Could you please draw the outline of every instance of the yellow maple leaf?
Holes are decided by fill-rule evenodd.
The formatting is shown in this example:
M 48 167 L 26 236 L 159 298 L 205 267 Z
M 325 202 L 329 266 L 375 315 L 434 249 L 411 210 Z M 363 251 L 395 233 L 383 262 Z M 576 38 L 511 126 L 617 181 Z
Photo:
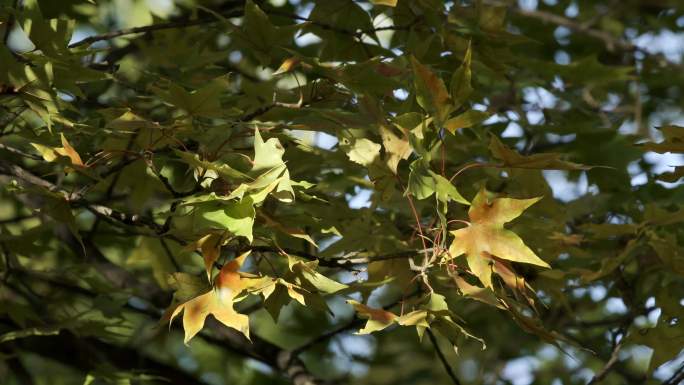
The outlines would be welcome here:
M 213 233 L 206 235 L 195 242 L 189 247 L 192 249 L 200 248 L 204 260 L 206 273 L 209 280 L 211 280 L 211 274 L 214 263 L 217 261 L 220 255 L 223 238 L 221 234 Z
M 62 147 L 57 147 L 53 148 L 34 143 L 31 143 L 46 161 L 50 162 L 54 161 L 60 156 L 68 157 L 74 166 L 86 167 L 77 151 L 74 149 L 63 134 L 60 134 L 61 138 Z
M 465 254 L 470 269 L 486 287 L 492 287 L 491 275 L 494 262 L 492 256 L 512 261 L 532 264 L 545 267 L 550 267 L 546 262 L 542 260 L 513 232 L 504 228 L 504 224 L 520 216 L 523 211 L 542 198 L 518 199 L 506 198 L 490 199 L 491 194 L 482 188 L 473 200 L 468 215 L 470 220 L 469 226 L 450 232 L 455 237 L 449 249 L 449 257 L 453 258 Z
M 395 314 L 382 309 L 373 308 L 353 300 L 347 300 L 347 302 L 353 306 L 359 317 L 368 319 L 364 328 L 358 331 L 357 334 L 369 334 L 376 331 L 382 330 L 391 325 L 397 318 Z
M 247 251 L 238 257 L 223 266 L 216 278 L 215 287 L 211 290 L 176 307 L 170 318 L 170 323 L 183 311 L 183 326 L 185 333 L 184 341 L 186 345 L 203 327 L 207 316 L 211 314 L 217 320 L 225 325 L 241 332 L 249 339 L 249 317 L 234 310 L 233 303 L 236 297 L 245 289 L 251 286 L 255 280 L 243 277 L 238 271 L 251 251 Z

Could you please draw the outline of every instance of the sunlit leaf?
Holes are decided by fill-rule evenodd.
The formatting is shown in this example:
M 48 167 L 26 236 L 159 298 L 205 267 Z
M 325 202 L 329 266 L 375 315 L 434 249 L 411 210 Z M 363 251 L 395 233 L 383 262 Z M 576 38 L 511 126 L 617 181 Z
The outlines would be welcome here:
M 207 316 L 212 315 L 221 323 L 240 332 L 249 338 L 249 321 L 248 316 L 234 311 L 233 300 L 245 289 L 255 282 L 248 278 L 243 279 L 238 271 L 250 252 L 248 251 L 223 266 L 216 279 L 215 285 L 213 289 L 190 300 L 178 306 L 171 315 L 170 322 L 183 312 L 183 327 L 185 331 L 184 341 L 186 345 L 203 327 Z
M 487 190 L 481 189 L 472 201 L 468 214 L 470 221 L 467 227 L 450 232 L 455 237 L 449 248 L 449 258 L 454 258 L 466 253 L 469 268 L 480 280 L 487 287 L 492 287 L 491 277 L 493 260 L 492 256 L 511 261 L 531 264 L 543 267 L 549 267 L 548 263 L 542 260 L 513 232 L 504 228 L 504 224 L 511 221 L 521 215 L 524 210 L 542 198 L 523 199 L 503 198 L 493 198 Z

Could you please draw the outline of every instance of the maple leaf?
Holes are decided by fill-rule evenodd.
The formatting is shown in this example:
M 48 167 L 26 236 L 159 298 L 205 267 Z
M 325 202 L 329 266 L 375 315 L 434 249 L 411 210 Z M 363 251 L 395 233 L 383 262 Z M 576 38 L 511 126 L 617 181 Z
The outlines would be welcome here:
M 664 136 L 664 140 L 658 143 L 646 143 L 642 144 L 642 148 L 647 151 L 653 151 L 659 153 L 665 153 L 669 152 L 674 153 L 684 153 L 684 127 L 673 125 L 668 125 L 670 126 L 658 127 Z
M 459 107 L 466 101 L 473 91 L 472 83 L 472 73 L 471 69 L 472 59 L 472 53 L 471 44 L 469 41 L 462 64 L 453 74 L 450 85 L 451 95 L 455 108 Z
M 221 244 L 223 240 L 220 234 L 213 233 L 205 236 L 196 241 L 192 246 L 195 246 L 192 248 L 200 248 L 204 260 L 206 273 L 209 280 L 211 280 L 211 272 L 213 265 L 219 258 L 221 251 Z
M 516 151 L 509 148 L 500 141 L 496 136 L 492 136 L 489 147 L 490 151 L 494 157 L 501 160 L 506 167 L 529 169 L 546 169 L 569 170 L 587 170 L 592 168 L 592 167 L 576 163 L 565 161 L 561 159 L 561 154 L 555 153 L 542 153 L 525 156 L 520 154 Z
M 416 98 L 419 105 L 435 119 L 438 126 L 444 122 L 453 108 L 451 100 L 445 85 L 441 78 L 427 67 L 419 62 L 414 56 L 410 58 L 414 74 L 414 85 L 416 92 Z
M 457 130 L 464 128 L 469 128 L 473 126 L 481 123 L 487 119 L 492 115 L 485 111 L 474 110 L 470 109 L 455 117 L 448 120 L 444 123 L 444 128 L 452 134 L 455 134 Z
M 283 202 L 290 203 L 294 201 L 294 193 L 289 172 L 282 158 L 285 152 L 284 148 L 277 138 L 271 138 L 266 141 L 264 141 L 258 129 L 255 129 L 254 142 L 254 158 L 251 173 L 257 180 L 248 187 L 251 189 L 258 189 L 266 187 L 265 193 L 270 193 L 279 200 Z
M 408 159 L 413 151 L 411 147 L 408 139 L 403 131 L 401 136 L 396 134 L 389 126 L 382 124 L 379 127 L 381 137 L 386 154 L 385 162 L 395 175 L 397 172 L 398 163 L 403 159 Z
M 357 334 L 369 334 L 373 332 L 383 330 L 392 324 L 397 318 L 395 314 L 382 309 L 373 308 L 353 300 L 347 300 L 347 303 L 351 304 L 360 317 L 368 319 L 364 328 L 358 331 Z
M 51 162 L 57 160 L 61 156 L 69 158 L 72 165 L 77 166 L 86 167 L 77 151 L 74 149 L 63 134 L 60 134 L 61 142 L 63 147 L 57 147 L 53 148 L 34 143 L 32 145 L 41 155 L 46 161 Z
M 241 332 L 249 339 L 249 316 L 236 312 L 233 306 L 236 297 L 244 290 L 260 280 L 243 277 L 238 271 L 251 251 L 247 251 L 223 266 L 216 278 L 215 287 L 211 290 L 180 305 L 174 310 L 170 318 L 170 323 L 183 311 L 183 326 L 185 333 L 184 341 L 186 345 L 203 327 L 207 316 L 211 314 L 217 320 L 225 325 Z
M 381 145 L 365 138 L 358 138 L 349 146 L 349 150 L 347 154 L 350 160 L 361 165 L 366 166 L 371 165 L 380 154 Z
M 380 5 L 384 5 L 390 7 L 396 7 L 397 3 L 397 0 L 371 0 L 373 4 Z
M 488 288 L 482 288 L 478 286 L 472 285 L 460 276 L 458 275 L 452 277 L 454 282 L 463 296 L 464 296 L 501 309 L 506 309 L 500 302 L 493 291 Z
M 518 217 L 527 208 L 541 199 L 541 197 L 526 199 L 500 198 L 489 200 L 491 193 L 482 188 L 474 198 L 468 213 L 470 220 L 469 226 L 450 232 L 455 237 L 449 249 L 450 258 L 454 258 L 466 253 L 467 262 L 471 270 L 486 287 L 492 287 L 491 276 L 494 260 L 492 256 L 512 261 L 532 264 L 545 267 L 551 267 L 542 260 L 513 232 L 504 228 L 504 224 Z

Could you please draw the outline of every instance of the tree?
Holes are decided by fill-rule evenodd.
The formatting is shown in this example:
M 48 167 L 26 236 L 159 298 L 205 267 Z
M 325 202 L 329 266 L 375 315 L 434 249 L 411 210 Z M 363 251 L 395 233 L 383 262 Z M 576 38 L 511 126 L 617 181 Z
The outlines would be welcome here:
M 336 0 L 261 1 L 253 0 L 0 0 L 0 254 L 2 261 L 0 288 L 0 379 L 3 384 L 314 384 L 337 383 L 372 384 L 678 384 L 684 381 L 684 185 L 684 119 L 682 49 L 683 4 L 678 1 L 546 0 L 542 1 Z

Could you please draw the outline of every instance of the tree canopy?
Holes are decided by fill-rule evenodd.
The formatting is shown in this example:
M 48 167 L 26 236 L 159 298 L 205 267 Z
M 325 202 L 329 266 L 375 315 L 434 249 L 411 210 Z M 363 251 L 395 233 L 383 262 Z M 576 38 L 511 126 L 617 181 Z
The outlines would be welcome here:
M 684 6 L 680 0 L 368 0 L 0 0 L 0 305 L 0 382 L 4 384 L 296 384 L 681 384 L 684 380 L 684 126 Z

